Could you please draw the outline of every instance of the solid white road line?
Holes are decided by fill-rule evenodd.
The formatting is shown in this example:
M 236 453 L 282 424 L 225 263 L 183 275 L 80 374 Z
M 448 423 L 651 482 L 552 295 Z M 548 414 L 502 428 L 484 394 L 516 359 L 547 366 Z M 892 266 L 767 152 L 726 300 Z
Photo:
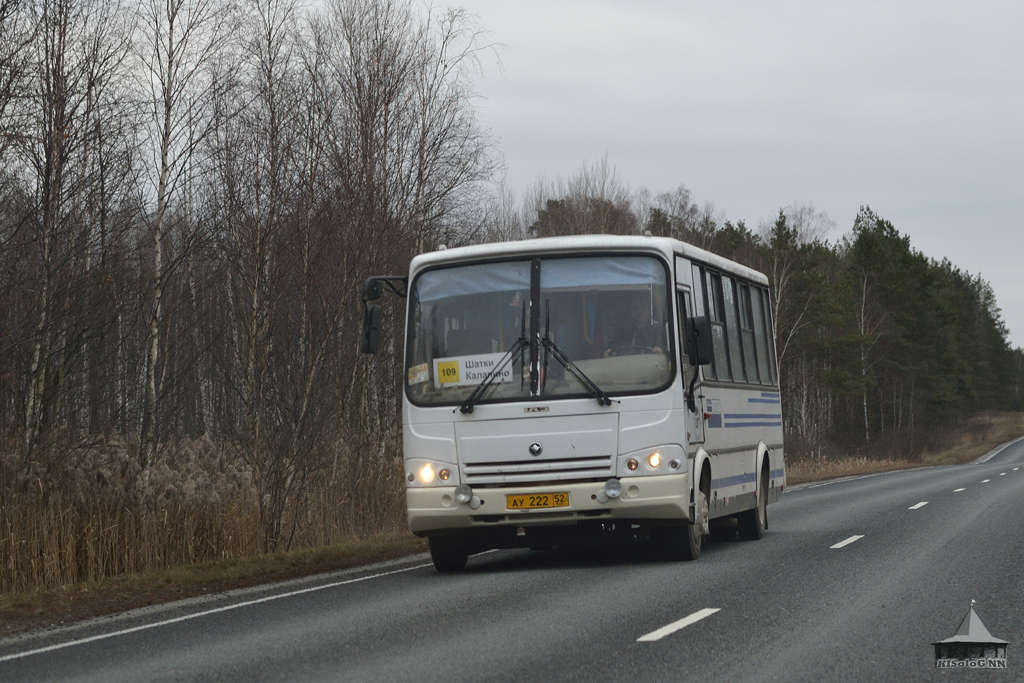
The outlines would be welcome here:
M 303 594 L 370 580 L 431 566 L 429 563 L 406 568 L 297 590 L 224 606 L 157 622 L 58 644 L 0 657 L 0 662 L 8 661 L 111 638 L 211 615 L 253 605 L 296 596 Z
M 987 462 L 1006 448 L 1019 442 L 1024 440 L 1024 436 L 1019 438 L 998 447 L 979 460 L 975 461 L 978 464 Z
M 928 503 L 929 502 L 925 501 L 924 502 L 920 502 L 907 509 L 911 510 L 916 510 L 921 508 L 928 504 Z
M 840 542 L 830 546 L 830 549 L 839 549 L 851 544 L 864 537 L 864 535 L 854 535 Z
M 682 629 L 699 621 L 719 611 L 721 608 L 705 608 L 686 617 L 638 638 L 636 642 L 651 642 L 659 640 L 670 634 Z
M 956 489 L 952 492 L 961 492 L 967 489 L 965 488 L 959 488 L 957 489 Z

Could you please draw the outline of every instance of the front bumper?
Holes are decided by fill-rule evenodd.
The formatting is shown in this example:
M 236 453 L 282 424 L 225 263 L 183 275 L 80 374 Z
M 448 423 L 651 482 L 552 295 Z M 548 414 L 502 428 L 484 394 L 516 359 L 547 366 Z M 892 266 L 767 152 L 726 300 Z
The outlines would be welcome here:
M 446 529 L 511 526 L 569 525 L 580 521 L 608 519 L 633 520 L 689 520 L 689 475 L 683 474 L 654 476 L 622 478 L 622 496 L 601 503 L 599 494 L 604 491 L 604 482 L 594 482 L 485 488 L 473 490 L 482 503 L 476 510 L 454 501 L 454 487 L 418 487 L 406 489 L 410 531 L 417 534 Z M 569 507 L 519 510 L 511 510 L 506 507 L 506 495 L 555 493 L 569 493 Z

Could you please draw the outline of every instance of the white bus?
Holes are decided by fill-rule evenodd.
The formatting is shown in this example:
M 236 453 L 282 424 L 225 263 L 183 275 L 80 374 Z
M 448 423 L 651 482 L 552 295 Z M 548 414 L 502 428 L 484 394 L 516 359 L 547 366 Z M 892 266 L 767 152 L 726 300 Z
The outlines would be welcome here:
M 470 554 L 493 548 L 561 546 L 589 537 L 651 539 L 673 558 L 697 559 L 706 534 L 761 539 L 767 526 L 767 504 L 777 500 L 786 483 L 781 405 L 767 279 L 763 274 L 680 241 L 665 238 L 594 235 L 537 239 L 442 250 L 413 258 L 408 276 L 370 278 L 364 291 L 363 352 L 374 352 L 380 341 L 380 307 L 369 303 L 388 289 L 407 297 L 403 417 L 403 440 L 410 531 L 427 539 L 437 571 L 462 571 Z

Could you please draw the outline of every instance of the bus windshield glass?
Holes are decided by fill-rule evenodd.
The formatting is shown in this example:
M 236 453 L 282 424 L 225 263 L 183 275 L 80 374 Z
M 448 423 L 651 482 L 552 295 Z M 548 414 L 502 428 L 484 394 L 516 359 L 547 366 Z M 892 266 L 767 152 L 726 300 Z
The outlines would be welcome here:
M 594 385 L 607 394 L 652 392 L 665 389 L 673 374 L 666 265 L 656 257 L 619 255 L 594 257 L 548 257 L 450 266 L 423 271 L 410 286 L 410 318 L 405 386 L 410 400 L 417 405 L 458 405 L 476 392 L 475 403 L 592 396 Z M 531 371 L 538 375 L 535 389 L 531 387 Z M 531 357 L 531 339 L 537 358 Z M 540 292 L 534 301 L 531 292 Z

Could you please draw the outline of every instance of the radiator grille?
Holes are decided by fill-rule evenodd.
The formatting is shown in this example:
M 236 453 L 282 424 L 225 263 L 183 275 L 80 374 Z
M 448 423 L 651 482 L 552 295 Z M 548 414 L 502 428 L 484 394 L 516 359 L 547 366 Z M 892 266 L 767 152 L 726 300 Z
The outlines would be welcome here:
M 544 460 L 528 459 L 501 461 L 465 463 L 463 467 L 464 482 L 471 485 L 513 483 L 547 482 L 561 480 L 576 480 L 596 478 L 607 478 L 614 475 L 614 464 L 612 455 L 598 455 Z

